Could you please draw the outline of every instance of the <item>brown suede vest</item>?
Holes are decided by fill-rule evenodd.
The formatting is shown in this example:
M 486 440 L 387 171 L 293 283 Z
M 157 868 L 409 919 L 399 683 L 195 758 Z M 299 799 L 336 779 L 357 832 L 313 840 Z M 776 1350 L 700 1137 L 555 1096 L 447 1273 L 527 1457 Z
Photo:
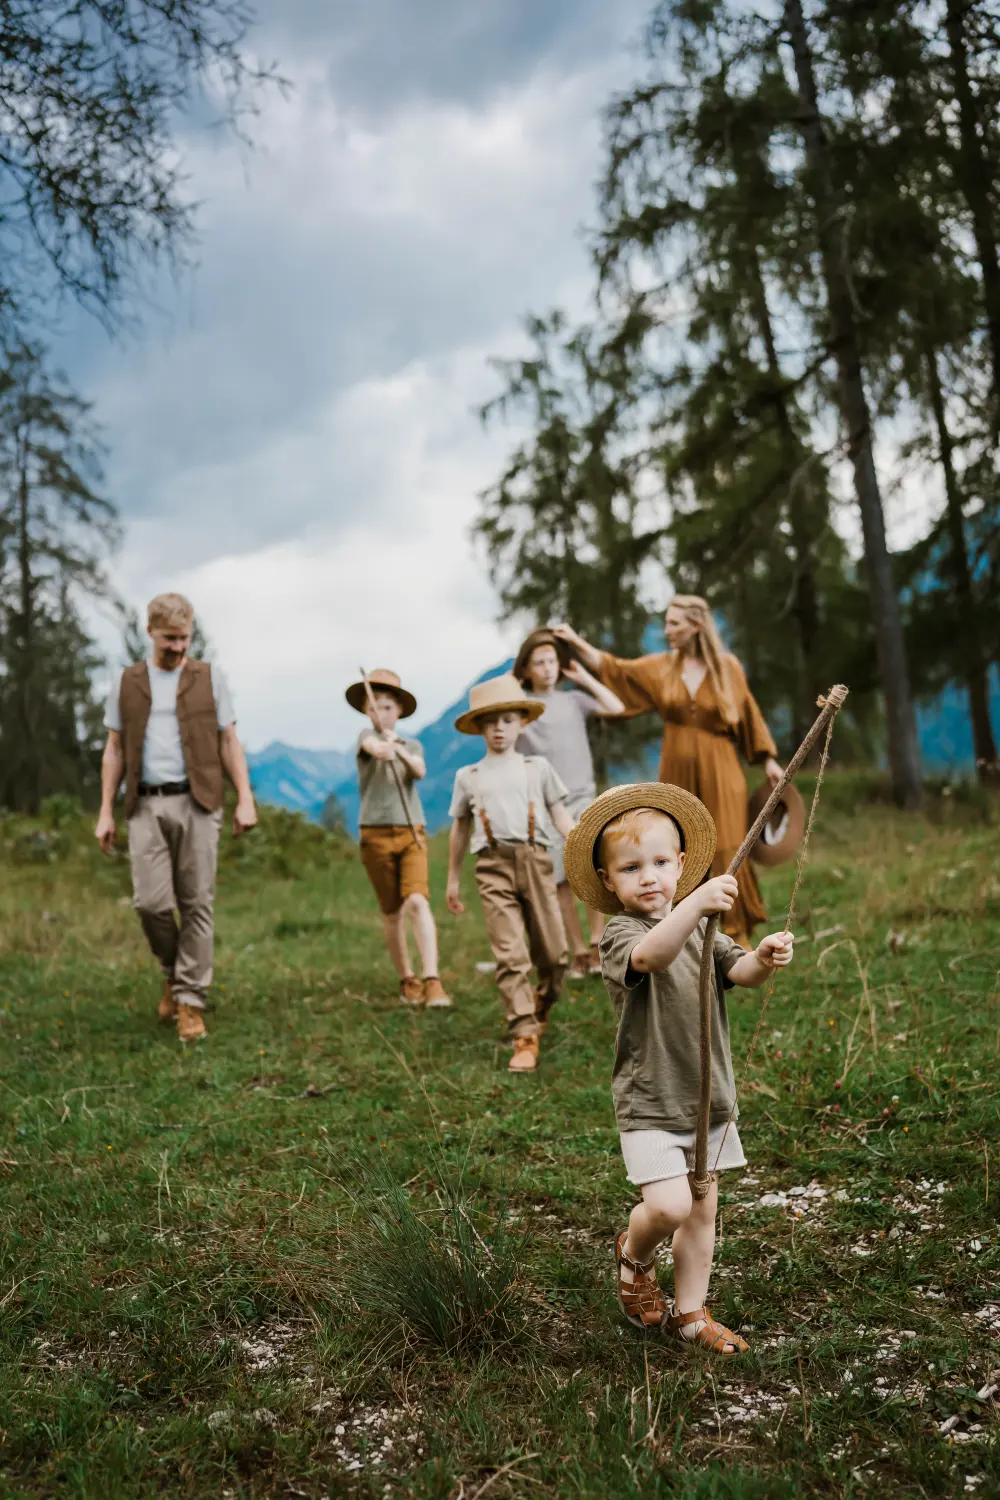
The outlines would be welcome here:
M 223 805 L 223 785 L 217 714 L 209 663 L 189 659 L 183 666 L 177 692 L 177 714 L 187 776 L 193 798 L 205 811 L 215 811 Z M 126 668 L 122 676 L 119 698 L 122 742 L 125 767 L 125 817 L 130 818 L 137 809 L 145 735 L 152 704 L 148 666 L 143 662 Z

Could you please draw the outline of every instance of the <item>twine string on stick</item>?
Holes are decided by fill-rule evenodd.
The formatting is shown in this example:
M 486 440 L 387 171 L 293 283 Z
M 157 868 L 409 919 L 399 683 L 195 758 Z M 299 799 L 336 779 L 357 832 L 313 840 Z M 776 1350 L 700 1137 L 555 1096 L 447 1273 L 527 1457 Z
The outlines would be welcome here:
M 847 697 L 848 689 L 839 683 L 818 700 L 821 712 L 791 759 L 729 865 L 727 873 L 735 875 L 780 803 L 783 791 L 802 764 L 825 727 L 827 733 L 809 817 L 803 839 L 792 895 L 792 905 L 796 898 L 802 874 L 806 849 L 813 825 L 823 773 L 826 767 L 834 718 Z M 699 985 L 700 1092 L 695 1151 L 695 1168 L 692 1178 L 692 1194 L 697 1199 L 703 1199 L 708 1193 L 712 1180 L 707 1163 L 712 1087 L 711 1016 L 714 963 L 714 942 L 719 923 L 718 914 L 712 914 L 708 920 L 701 958 Z M 759 1036 L 768 999 L 776 976 L 772 976 L 750 1050 Z M 735 1102 L 723 1137 L 724 1141 L 735 1112 Z

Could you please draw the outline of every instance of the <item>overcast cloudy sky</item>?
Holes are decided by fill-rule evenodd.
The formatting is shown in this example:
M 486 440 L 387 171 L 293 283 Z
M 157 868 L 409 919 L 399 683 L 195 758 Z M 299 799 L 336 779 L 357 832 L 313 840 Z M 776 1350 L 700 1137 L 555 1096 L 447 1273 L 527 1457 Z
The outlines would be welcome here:
M 192 193 L 200 201 L 198 269 L 179 286 L 164 288 L 140 339 L 112 346 L 95 328 L 76 327 L 59 354 L 105 426 L 110 448 L 109 487 L 127 522 L 127 541 L 115 567 L 119 586 L 137 606 L 163 587 L 190 594 L 235 688 L 241 731 L 253 749 L 276 737 L 311 747 L 344 746 L 357 726 L 342 691 L 360 664 L 396 666 L 420 698 L 420 722 L 435 717 L 465 683 L 509 650 L 515 635 L 496 624 L 496 602 L 468 541 L 478 491 L 494 478 L 513 435 L 480 429 L 473 408 L 495 388 L 486 357 L 518 351 L 525 312 L 583 305 L 590 283 L 579 228 L 592 215 L 602 104 L 637 74 L 643 0 L 261 0 L 255 47 L 294 83 L 291 95 L 267 99 L 251 154 L 223 135 L 191 137 L 184 146 Z

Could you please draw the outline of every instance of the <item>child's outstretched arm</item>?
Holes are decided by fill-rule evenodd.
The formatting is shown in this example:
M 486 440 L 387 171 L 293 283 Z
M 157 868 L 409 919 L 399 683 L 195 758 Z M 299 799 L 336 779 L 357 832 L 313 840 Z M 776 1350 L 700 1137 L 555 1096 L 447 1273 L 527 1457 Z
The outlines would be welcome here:
M 661 972 L 671 965 L 703 916 L 711 912 L 724 912 L 730 909 L 739 889 L 734 876 L 722 875 L 710 880 L 688 895 L 636 944 L 631 953 L 629 967 L 639 973 Z
M 790 930 L 765 936 L 754 952 L 745 954 L 728 971 L 728 979 L 733 983 L 742 987 L 755 987 L 764 983 L 776 969 L 786 967 L 792 962 L 794 937 Z
M 449 854 L 448 875 L 446 891 L 446 903 L 450 912 L 454 915 L 462 915 L 465 909 L 460 897 L 460 869 L 469 845 L 471 835 L 472 821 L 471 817 L 458 817 L 453 820 L 449 836 Z

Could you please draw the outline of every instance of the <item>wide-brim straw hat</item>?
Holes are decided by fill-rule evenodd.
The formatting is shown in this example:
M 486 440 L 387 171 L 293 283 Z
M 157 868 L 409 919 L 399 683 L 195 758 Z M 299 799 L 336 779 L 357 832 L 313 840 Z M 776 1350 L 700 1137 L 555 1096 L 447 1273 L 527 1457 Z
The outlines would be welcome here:
M 544 712 L 544 704 L 527 696 L 521 684 L 513 674 L 504 674 L 471 686 L 469 708 L 455 720 L 455 728 L 465 734 L 474 735 L 480 733 L 479 721 L 484 715 L 513 710 L 524 714 L 531 723 Z
M 607 824 L 625 812 L 640 808 L 652 808 L 668 814 L 681 829 L 685 861 L 674 899 L 680 901 L 698 886 L 711 865 L 716 850 L 716 828 L 713 818 L 703 803 L 691 793 L 671 784 L 653 782 L 622 785 L 607 790 L 585 809 L 566 841 L 564 855 L 566 877 L 575 894 L 588 907 L 610 915 L 624 910 L 617 896 L 606 887 L 596 867 L 595 860 L 599 838 Z
M 802 841 L 806 822 L 806 809 L 800 794 L 791 782 L 782 790 L 781 799 L 771 819 L 750 852 L 750 858 L 754 863 L 765 867 L 779 865 L 793 858 Z M 762 810 L 772 790 L 770 783 L 764 780 L 752 793 L 748 805 L 748 827 L 752 825 Z
M 561 671 L 565 669 L 569 662 L 575 658 L 575 653 L 567 642 L 556 636 L 552 630 L 547 628 L 539 628 L 529 634 L 519 648 L 512 671 L 514 677 L 523 683 L 527 676 L 527 667 L 532 653 L 537 647 L 545 645 L 553 646 L 556 650 Z
M 386 691 L 391 692 L 402 704 L 401 718 L 409 717 L 416 711 L 417 701 L 414 695 L 402 686 L 400 677 L 394 671 L 378 668 L 368 674 L 367 681 L 373 692 Z M 350 685 L 345 694 L 346 699 L 352 708 L 362 713 L 368 713 L 368 700 L 364 679 Z

